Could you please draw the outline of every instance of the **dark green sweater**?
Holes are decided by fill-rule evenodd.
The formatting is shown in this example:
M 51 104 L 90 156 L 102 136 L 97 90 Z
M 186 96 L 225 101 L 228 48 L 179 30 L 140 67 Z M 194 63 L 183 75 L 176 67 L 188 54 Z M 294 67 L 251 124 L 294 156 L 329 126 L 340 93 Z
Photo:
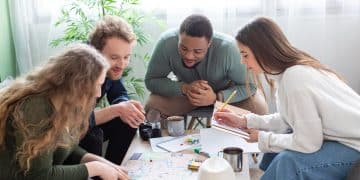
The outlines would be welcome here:
M 23 138 L 11 124 L 12 119 L 10 116 L 7 120 L 6 133 L 6 147 L 0 149 L 0 180 L 16 179 L 23 180 L 21 179 L 62 180 L 79 180 L 88 178 L 88 172 L 86 167 L 84 164 L 68 165 L 62 165 L 66 158 L 71 158 L 74 162 L 79 163 L 86 151 L 77 146 L 69 148 L 58 148 L 54 151 L 43 153 L 32 160 L 30 168 L 27 174 L 25 176 L 21 171 L 19 174 L 19 166 L 15 159 L 16 148 L 18 148 L 23 142 Z M 53 107 L 48 99 L 43 97 L 31 97 L 25 101 L 21 108 L 23 111 L 25 121 L 33 128 L 31 132 L 35 136 L 47 127 L 41 127 L 40 121 L 49 119 L 53 112 Z
M 179 33 L 179 29 L 172 29 L 163 33 L 156 45 L 151 57 L 147 70 L 145 78 L 145 83 L 148 90 L 155 94 L 163 96 L 182 96 L 181 87 L 183 83 L 190 83 L 199 80 L 206 80 L 212 88 L 215 93 L 222 92 L 224 99 L 227 99 L 234 90 L 238 90 L 236 94 L 231 100 L 230 103 L 239 102 L 249 98 L 252 93 L 253 95 L 256 91 L 256 86 L 253 84 L 250 85 L 251 94 L 247 93 L 246 82 L 247 71 L 245 65 L 240 63 L 240 53 L 236 45 L 235 38 L 215 31 L 210 46 L 204 59 L 197 64 L 195 68 L 188 68 L 184 67 L 182 58 L 178 51 Z M 174 81 L 168 78 L 169 72 L 173 72 L 178 81 Z

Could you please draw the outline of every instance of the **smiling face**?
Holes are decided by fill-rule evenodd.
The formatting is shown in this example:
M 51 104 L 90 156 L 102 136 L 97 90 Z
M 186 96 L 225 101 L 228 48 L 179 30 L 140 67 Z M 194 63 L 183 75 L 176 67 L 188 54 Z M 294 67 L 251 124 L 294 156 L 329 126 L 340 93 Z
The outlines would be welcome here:
M 108 77 L 113 80 L 116 80 L 121 78 L 125 68 L 129 65 L 130 58 L 132 50 L 132 44 L 120 38 L 116 37 L 111 37 L 106 40 L 106 43 L 102 51 L 101 50 L 102 53 L 106 58 L 110 65 L 110 67 L 107 73 L 107 77 Z
M 252 71 L 257 74 L 262 73 L 264 72 L 256 60 L 256 59 L 253 53 L 249 47 L 244 45 L 244 44 L 238 42 L 237 44 L 241 54 L 241 63 L 246 65 L 248 69 Z
M 185 33 L 181 33 L 179 36 L 178 50 L 181 57 L 185 66 L 189 68 L 193 67 L 198 63 L 205 58 L 207 52 L 210 45 L 210 44 L 209 40 L 205 37 L 194 37 L 190 36 Z

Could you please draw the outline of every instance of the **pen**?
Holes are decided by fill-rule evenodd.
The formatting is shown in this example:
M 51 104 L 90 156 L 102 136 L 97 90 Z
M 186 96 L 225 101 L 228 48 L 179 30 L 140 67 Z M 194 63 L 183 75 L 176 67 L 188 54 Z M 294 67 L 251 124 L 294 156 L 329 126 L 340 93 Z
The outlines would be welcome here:
M 202 155 L 208 158 L 210 158 L 210 155 L 207 153 L 203 151 L 201 151 L 201 148 L 197 147 L 198 148 L 194 148 L 194 152 L 198 154 Z
M 237 91 L 235 90 L 234 90 L 224 103 L 220 108 L 220 111 L 222 111 L 225 107 L 235 95 Z

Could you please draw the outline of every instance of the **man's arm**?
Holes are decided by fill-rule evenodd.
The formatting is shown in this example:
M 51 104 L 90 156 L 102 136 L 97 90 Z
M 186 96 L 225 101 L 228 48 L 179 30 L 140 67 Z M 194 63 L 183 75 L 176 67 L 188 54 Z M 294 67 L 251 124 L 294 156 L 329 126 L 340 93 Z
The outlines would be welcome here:
M 94 113 L 94 117 L 96 124 L 94 125 L 98 125 L 103 124 L 114 118 L 120 116 L 116 113 L 115 108 L 113 105 L 110 105 L 110 106 L 95 110 Z
M 131 100 L 129 101 L 127 92 L 123 84 L 121 79 L 119 80 L 114 80 L 108 83 L 112 83 L 107 85 L 111 87 L 106 91 L 108 101 L 111 105 L 107 107 L 99 109 L 94 112 L 94 117 L 96 121 L 96 125 L 102 124 L 107 122 L 119 116 L 125 123 L 129 124 L 132 128 L 137 128 L 140 123 L 142 123 L 145 118 L 144 116 L 144 112 L 143 108 L 139 102 Z
M 96 124 L 97 125 L 103 124 L 116 117 L 119 117 L 119 113 L 116 111 L 116 107 L 113 105 L 116 104 L 129 100 L 127 92 L 123 84 L 123 83 L 122 79 L 117 80 L 113 80 L 107 79 L 103 86 L 109 86 L 107 87 L 103 87 L 102 90 L 107 92 L 103 93 L 106 94 L 108 102 L 111 105 L 100 109 L 94 110 L 94 115 L 93 117 Z
M 177 48 L 176 44 L 172 42 L 169 42 L 165 39 L 160 39 L 157 43 L 151 57 L 145 77 L 145 83 L 148 90 L 153 93 L 158 94 L 165 96 L 182 96 L 181 87 L 182 83 L 170 80 L 167 76 L 172 71 L 170 67 L 170 55 L 168 54 L 173 52 L 169 49 Z

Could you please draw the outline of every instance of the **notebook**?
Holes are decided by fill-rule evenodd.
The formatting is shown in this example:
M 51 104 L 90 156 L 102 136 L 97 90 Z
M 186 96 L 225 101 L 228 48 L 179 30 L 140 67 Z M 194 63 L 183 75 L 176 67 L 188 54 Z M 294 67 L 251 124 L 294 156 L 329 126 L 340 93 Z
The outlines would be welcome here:
M 238 128 L 231 127 L 224 124 L 220 124 L 216 121 L 215 121 L 213 117 L 212 118 L 211 124 L 212 128 L 219 130 L 236 135 L 246 139 L 249 139 L 249 134 L 246 132 Z M 225 109 L 227 109 L 236 113 L 237 114 L 245 114 L 249 113 L 249 111 L 238 107 L 227 104 L 225 107 Z M 216 112 L 216 109 L 221 107 L 223 104 L 222 102 L 216 101 L 215 105 L 213 106 L 215 107 L 214 109 Z

